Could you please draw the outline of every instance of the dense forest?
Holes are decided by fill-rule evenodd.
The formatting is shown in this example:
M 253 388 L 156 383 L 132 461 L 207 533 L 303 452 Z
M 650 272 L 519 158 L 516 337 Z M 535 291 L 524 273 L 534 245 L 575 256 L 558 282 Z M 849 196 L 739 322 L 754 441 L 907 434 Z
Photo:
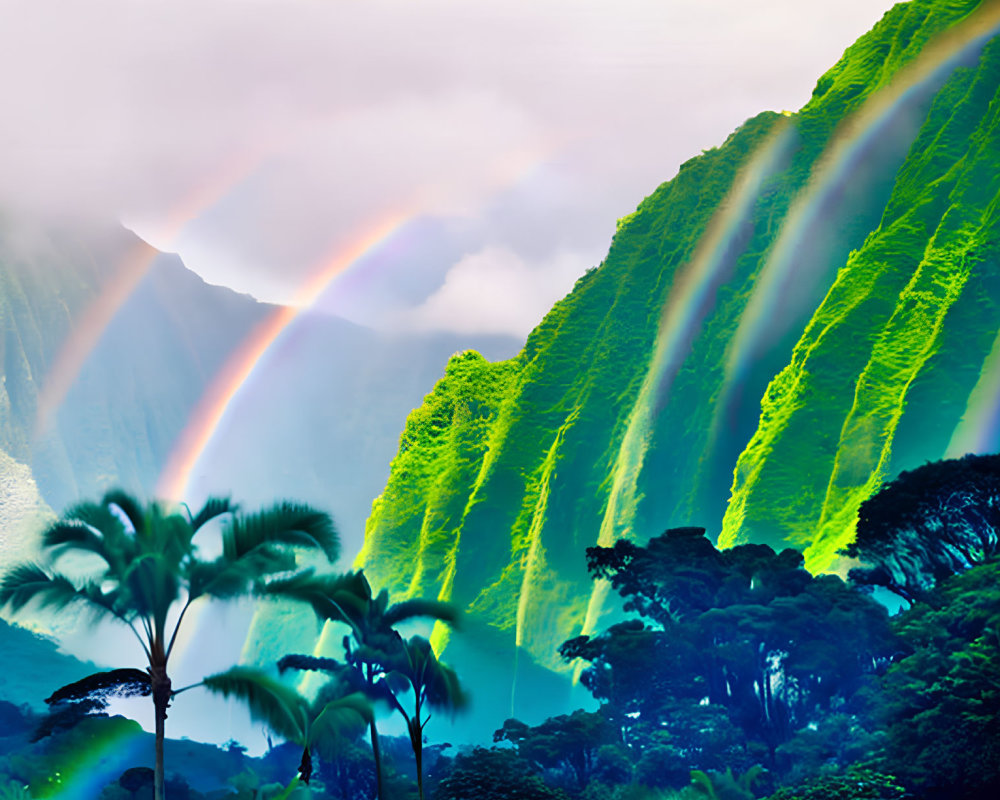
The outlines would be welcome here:
M 809 574 L 799 551 L 747 543 L 720 551 L 699 527 L 673 528 L 641 545 L 625 539 L 586 550 L 589 573 L 620 595 L 627 618 L 598 632 L 569 639 L 558 650 L 596 701 L 595 710 L 579 709 L 532 726 L 514 718 L 497 720 L 493 746 L 453 748 L 448 742 L 427 741 L 425 727 L 431 714 L 460 714 L 469 700 L 460 675 L 439 660 L 425 637 L 400 635 L 399 626 L 418 617 L 460 626 L 460 613 L 446 602 L 413 599 L 392 603 L 387 592 L 374 593 L 363 573 L 296 566 L 295 552 L 306 548 L 332 561 L 339 545 L 328 515 L 285 503 L 248 515 L 216 499 L 195 514 L 142 505 L 122 492 L 74 507 L 43 536 L 55 567 L 25 563 L 9 570 L 0 584 L 0 600 L 16 612 L 34 604 L 59 608 L 81 605 L 132 627 L 149 663 L 146 671 L 123 666 L 53 688 L 46 713 L 2 702 L 1 797 L 83 797 L 259 798 L 302 797 L 462 800 L 553 798 L 565 800 L 815 798 L 993 798 L 1000 787 L 1000 559 L 1000 456 L 968 456 L 904 472 L 860 506 L 856 539 L 844 552 L 859 564 L 846 576 Z M 185 611 L 196 600 L 221 600 L 248 593 L 267 603 L 278 597 L 301 604 L 345 634 L 338 659 L 291 653 L 266 669 L 239 665 L 190 687 L 172 687 L 166 667 Z M 190 701 L 187 690 L 216 692 L 242 701 L 284 743 L 253 759 L 234 741 L 225 749 L 165 741 L 167 707 Z M 118 696 L 150 696 L 158 713 L 155 743 L 135 723 L 109 713 L 109 701 Z M 221 520 L 223 553 L 210 561 L 199 557 L 194 537 Z M 71 553 L 95 555 L 102 567 L 88 577 L 66 575 L 56 567 Z M 406 723 L 407 738 L 380 736 L 377 720 L 397 713 Z M 288 677 L 304 672 L 323 676 L 310 692 Z M 156 769 L 144 764 L 150 744 L 156 744 Z

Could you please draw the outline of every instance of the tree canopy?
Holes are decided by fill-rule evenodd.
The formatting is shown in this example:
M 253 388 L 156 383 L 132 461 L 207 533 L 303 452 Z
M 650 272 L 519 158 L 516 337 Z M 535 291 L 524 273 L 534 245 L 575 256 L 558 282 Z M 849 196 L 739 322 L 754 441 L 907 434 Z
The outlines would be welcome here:
M 860 584 L 884 586 L 909 602 L 925 598 L 937 583 L 951 575 L 988 560 L 997 553 L 1000 530 L 1000 455 L 970 455 L 961 458 L 931 462 L 911 471 L 902 472 L 896 479 L 887 483 L 859 507 L 856 538 L 843 552 L 864 562 L 867 566 L 850 571 L 851 579 Z
M 625 600 L 624 608 L 647 618 L 623 622 L 594 637 L 583 636 L 565 642 L 560 651 L 565 658 L 589 661 L 581 679 L 598 699 L 607 700 L 628 744 L 666 747 L 690 769 L 717 768 L 720 753 L 736 759 L 735 767 L 748 768 L 755 757 L 741 763 L 738 752 L 752 753 L 755 747 L 772 766 L 777 747 L 856 692 L 894 650 L 886 609 L 831 574 L 814 577 L 803 568 L 802 555 L 792 549 L 776 553 L 766 545 L 742 545 L 719 551 L 698 528 L 671 529 L 642 546 L 626 540 L 587 550 L 588 565 L 594 577 L 607 579 Z

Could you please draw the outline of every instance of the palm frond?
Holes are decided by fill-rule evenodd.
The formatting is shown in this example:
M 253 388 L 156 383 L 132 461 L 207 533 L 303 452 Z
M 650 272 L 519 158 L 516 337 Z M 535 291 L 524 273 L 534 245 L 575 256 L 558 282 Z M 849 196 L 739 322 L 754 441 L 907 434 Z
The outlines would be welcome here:
M 43 607 L 62 609 L 81 598 L 74 584 L 65 576 L 58 574 L 50 574 L 40 565 L 32 563 L 22 563 L 9 570 L 0 581 L 0 608 L 9 604 L 13 612 L 18 612 L 31 602 L 36 601 Z
M 145 553 L 130 564 L 121 578 L 119 586 L 128 597 L 128 605 L 140 615 L 155 620 L 162 627 L 172 604 L 180 598 L 180 576 L 177 570 L 167 557 L 156 553 Z
M 77 592 L 86 609 L 97 619 L 109 614 L 127 623 L 135 616 L 135 610 L 130 607 L 127 593 L 123 593 L 121 586 L 116 586 L 105 592 L 97 581 L 90 581 L 78 587 Z
M 229 497 L 210 497 L 206 501 L 202 508 L 190 520 L 191 529 L 196 532 L 209 521 L 221 515 L 228 513 L 235 512 L 239 506 L 233 503 Z
M 104 504 L 85 502 L 71 507 L 61 522 L 57 522 L 42 538 L 46 546 L 89 549 L 97 554 L 107 562 L 112 573 L 119 574 L 138 553 L 138 543 L 134 535 L 127 530 L 121 516 L 113 511 L 111 506 Z M 58 530 L 61 524 L 81 524 L 91 530 L 93 538 L 86 540 L 78 533 L 74 539 L 72 530 Z
M 269 596 L 290 599 L 309 604 L 320 619 L 345 622 L 355 628 L 365 617 L 370 603 L 370 589 L 363 575 L 359 572 L 343 574 L 316 574 L 310 571 L 303 571 L 287 578 L 273 580 L 260 587 L 260 593 Z
M 468 705 L 468 697 L 461 687 L 456 672 L 438 660 L 428 640 L 419 636 L 414 636 L 405 641 L 388 677 L 399 676 L 405 678 L 414 691 L 422 695 L 424 701 L 429 706 L 440 710 L 457 711 Z
M 350 669 L 341 662 L 335 659 L 298 654 L 289 654 L 282 657 L 277 663 L 278 671 L 282 674 L 291 669 L 306 671 L 322 671 L 336 674 L 345 669 Z
M 162 514 L 155 507 L 150 515 L 148 536 L 143 538 L 149 549 L 165 557 L 175 571 L 179 568 L 180 564 L 193 556 L 194 548 L 193 541 L 194 531 L 186 517 L 180 513 Z
M 329 515 L 302 504 L 283 502 L 270 508 L 234 519 L 223 533 L 224 555 L 231 559 L 243 557 L 256 548 L 266 544 L 274 544 L 315 549 L 322 551 L 330 562 L 336 561 L 340 551 L 339 535 Z
M 244 559 L 234 562 L 221 557 L 211 561 L 193 561 L 186 568 L 190 601 L 207 594 L 220 599 L 230 599 L 246 593 L 257 573 L 248 559 Z
M 328 758 L 337 753 L 337 744 L 355 738 L 360 735 L 373 718 L 373 710 L 370 702 L 358 691 L 343 697 L 327 702 L 319 710 L 310 727 L 307 746 L 316 746 L 321 755 Z
M 53 551 L 53 555 L 57 558 L 66 551 L 71 550 L 85 551 L 96 555 L 104 560 L 109 566 L 113 566 L 114 555 L 108 552 L 108 541 L 95 530 L 92 524 L 79 519 L 68 518 L 54 523 L 42 532 L 42 545 Z
M 428 686 L 426 697 L 427 704 L 432 708 L 452 712 L 466 709 L 470 703 L 469 695 L 465 692 L 460 683 L 456 671 L 444 664 L 437 662 L 437 667 L 431 674 L 430 678 L 427 682 Z
M 141 504 L 136 498 L 121 489 L 110 489 L 103 497 L 101 503 L 106 506 L 116 506 L 125 515 L 136 535 L 142 535 L 146 529 L 146 517 Z
M 420 599 L 413 599 L 394 604 L 385 611 L 383 619 L 388 626 L 394 626 L 400 622 L 420 617 L 425 617 L 449 623 L 453 626 L 457 626 L 460 618 L 460 612 L 456 606 L 446 602 Z
M 124 534 L 125 528 L 120 517 L 114 513 L 108 505 L 90 502 L 82 502 L 71 506 L 64 514 L 61 520 L 79 522 L 104 535 L 119 533 Z
M 292 742 L 305 746 L 308 729 L 308 702 L 296 692 L 260 670 L 249 667 L 239 666 L 204 679 L 203 684 L 210 691 L 228 697 L 235 697 L 246 703 L 254 720 L 264 723 L 279 735 Z

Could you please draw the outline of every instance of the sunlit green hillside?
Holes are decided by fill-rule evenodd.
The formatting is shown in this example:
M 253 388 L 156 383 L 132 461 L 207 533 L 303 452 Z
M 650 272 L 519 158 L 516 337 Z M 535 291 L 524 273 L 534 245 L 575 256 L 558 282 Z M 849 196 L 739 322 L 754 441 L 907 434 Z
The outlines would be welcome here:
M 673 525 L 703 524 L 727 545 L 749 540 L 802 548 L 813 571 L 834 568 L 838 549 L 848 542 L 857 506 L 885 477 L 945 453 L 997 336 L 997 201 L 1000 185 L 997 87 L 1000 42 L 988 40 L 998 18 L 996 3 L 915 1 L 896 6 L 820 80 L 808 105 L 790 117 L 768 111 L 746 122 L 722 144 L 691 160 L 620 222 L 606 259 L 548 313 L 515 359 L 491 364 L 472 352 L 453 358 L 442 381 L 408 420 L 385 492 L 374 503 L 358 565 L 395 595 L 438 597 L 459 603 L 513 653 L 556 667 L 556 646 L 598 618 L 600 598 L 592 598 L 583 550 L 623 535 L 643 539 Z

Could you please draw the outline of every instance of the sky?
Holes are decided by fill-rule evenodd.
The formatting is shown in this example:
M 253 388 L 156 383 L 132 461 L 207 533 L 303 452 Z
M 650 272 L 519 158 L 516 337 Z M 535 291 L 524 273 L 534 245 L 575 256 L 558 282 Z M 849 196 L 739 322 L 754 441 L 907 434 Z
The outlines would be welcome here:
M 157 247 L 178 253 L 201 277 L 268 301 L 294 304 L 307 280 L 362 244 L 365 255 L 318 299 L 318 307 L 376 328 L 526 335 L 550 306 L 605 255 L 616 223 L 686 160 L 723 141 L 744 120 L 763 110 L 795 110 L 807 101 L 817 78 L 892 5 L 884 0 L 732 2 L 720 0 L 555 0 L 463 2 L 380 0 L 94 0 L 73 4 L 48 0 L 0 0 L 4 22 L 0 29 L 0 209 L 63 222 L 118 220 Z

